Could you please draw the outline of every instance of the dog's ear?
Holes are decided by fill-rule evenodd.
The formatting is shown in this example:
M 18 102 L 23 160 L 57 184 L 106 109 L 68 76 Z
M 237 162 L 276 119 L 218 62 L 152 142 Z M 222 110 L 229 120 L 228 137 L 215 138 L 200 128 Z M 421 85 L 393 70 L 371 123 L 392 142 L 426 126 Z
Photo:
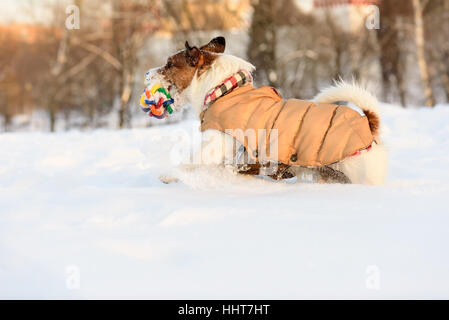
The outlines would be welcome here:
M 185 55 L 186 61 L 190 66 L 195 67 L 199 66 L 198 67 L 202 65 L 204 61 L 204 58 L 200 50 L 196 47 L 190 47 L 190 46 L 187 40 L 185 43 L 186 52 L 185 50 Z
M 207 44 L 201 47 L 200 50 L 205 51 L 207 51 L 215 53 L 222 53 L 225 51 L 226 43 L 225 38 L 221 36 L 213 39 Z

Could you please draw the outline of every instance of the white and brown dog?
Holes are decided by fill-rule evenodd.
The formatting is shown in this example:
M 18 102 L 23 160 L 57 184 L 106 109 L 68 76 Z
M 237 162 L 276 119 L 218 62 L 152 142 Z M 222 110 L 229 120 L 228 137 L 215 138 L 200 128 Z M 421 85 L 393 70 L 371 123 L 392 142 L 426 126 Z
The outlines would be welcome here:
M 224 81 L 239 73 L 251 75 L 255 68 L 252 64 L 232 55 L 224 54 L 225 48 L 225 39 L 218 36 L 202 47 L 191 47 L 186 41 L 186 48 L 168 58 L 166 65 L 150 71 L 147 76 L 147 80 L 158 82 L 168 89 L 175 100 L 173 108 L 175 112 L 181 110 L 187 102 L 192 105 L 199 118 L 208 106 L 206 97 L 210 97 L 211 92 L 223 85 Z M 387 154 L 386 149 L 379 139 L 379 120 L 378 103 L 375 97 L 360 87 L 354 84 L 348 84 L 342 81 L 333 86 L 324 90 L 314 98 L 314 102 L 318 105 L 345 102 L 346 106 L 351 104 L 360 111 L 360 116 L 364 118 L 374 139 L 367 152 L 358 152 L 339 161 L 316 167 L 290 164 L 283 167 L 283 177 L 289 177 L 293 175 L 300 176 L 307 170 L 317 173 L 319 177 L 318 181 L 328 182 L 333 181 L 376 185 L 383 184 L 386 176 L 387 166 Z M 226 164 L 234 164 L 237 156 L 234 137 L 222 131 L 213 129 L 208 129 L 202 131 L 203 139 L 202 147 L 198 152 L 202 165 L 222 166 Z M 176 178 L 164 176 L 160 180 L 166 183 L 177 180 Z M 247 79 L 247 83 L 251 83 L 251 79 Z M 286 175 L 285 168 L 289 168 Z

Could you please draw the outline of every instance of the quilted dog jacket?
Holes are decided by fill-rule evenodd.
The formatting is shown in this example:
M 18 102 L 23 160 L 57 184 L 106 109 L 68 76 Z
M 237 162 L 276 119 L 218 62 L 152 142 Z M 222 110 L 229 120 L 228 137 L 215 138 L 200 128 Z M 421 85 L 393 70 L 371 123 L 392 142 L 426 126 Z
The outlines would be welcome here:
M 327 165 L 338 162 L 353 154 L 370 146 L 374 140 L 369 125 L 367 117 L 349 107 L 330 104 L 316 104 L 312 102 L 295 99 L 283 100 L 277 92 L 271 87 L 254 88 L 251 84 L 238 88 L 215 101 L 200 115 L 201 121 L 201 131 L 213 129 L 230 134 L 247 148 L 249 155 L 257 161 L 275 161 L 288 165 L 294 165 L 314 167 Z M 275 142 L 278 147 L 278 152 L 269 152 Z M 249 138 L 246 130 L 255 134 L 255 138 Z

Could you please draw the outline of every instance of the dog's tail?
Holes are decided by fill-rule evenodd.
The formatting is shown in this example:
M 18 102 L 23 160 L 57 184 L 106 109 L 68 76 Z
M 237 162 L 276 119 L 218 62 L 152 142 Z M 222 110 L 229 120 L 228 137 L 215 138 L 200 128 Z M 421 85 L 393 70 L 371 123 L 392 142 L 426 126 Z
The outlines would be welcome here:
M 370 129 L 374 137 L 378 139 L 380 127 L 380 120 L 378 102 L 374 96 L 359 85 L 354 82 L 352 83 L 348 83 L 341 80 L 334 83 L 336 84 L 321 91 L 313 100 L 317 103 L 325 103 L 348 102 L 352 103 L 363 111 L 367 118 L 369 123 Z

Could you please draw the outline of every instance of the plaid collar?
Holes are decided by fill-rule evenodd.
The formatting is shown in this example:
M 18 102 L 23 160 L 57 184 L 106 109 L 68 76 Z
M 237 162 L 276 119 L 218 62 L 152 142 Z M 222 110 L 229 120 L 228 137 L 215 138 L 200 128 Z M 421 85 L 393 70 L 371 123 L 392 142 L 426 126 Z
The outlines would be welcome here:
M 226 79 L 219 85 L 213 89 L 209 91 L 209 92 L 205 97 L 203 107 L 203 111 L 211 104 L 219 98 L 231 92 L 236 88 L 240 87 L 253 82 L 253 79 L 251 75 L 248 71 L 242 69 L 235 74 L 230 77 Z

